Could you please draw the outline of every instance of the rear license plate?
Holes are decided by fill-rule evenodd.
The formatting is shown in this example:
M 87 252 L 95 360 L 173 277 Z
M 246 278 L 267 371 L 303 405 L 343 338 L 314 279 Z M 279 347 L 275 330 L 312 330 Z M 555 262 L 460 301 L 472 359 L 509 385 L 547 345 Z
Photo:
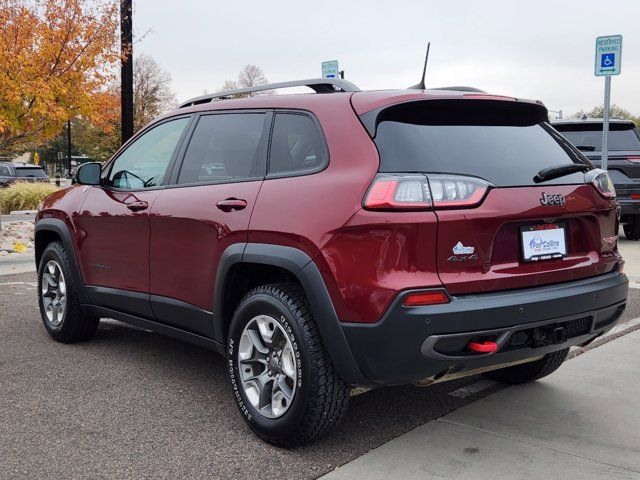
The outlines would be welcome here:
M 521 227 L 521 235 L 523 258 L 524 262 L 530 262 L 562 258 L 567 255 L 565 229 L 563 224 L 542 224 Z

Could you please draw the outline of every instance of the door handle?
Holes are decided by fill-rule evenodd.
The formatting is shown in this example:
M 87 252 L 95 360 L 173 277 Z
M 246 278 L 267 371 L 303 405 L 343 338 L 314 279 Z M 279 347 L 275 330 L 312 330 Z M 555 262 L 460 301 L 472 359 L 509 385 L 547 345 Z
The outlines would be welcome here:
M 235 210 L 240 210 L 244 209 L 247 205 L 246 201 L 242 199 L 232 198 L 228 198 L 217 202 L 216 207 L 222 211 L 229 212 Z
M 145 201 L 135 201 L 127 204 L 127 208 L 134 212 L 136 212 L 144 210 L 148 208 L 148 203 Z

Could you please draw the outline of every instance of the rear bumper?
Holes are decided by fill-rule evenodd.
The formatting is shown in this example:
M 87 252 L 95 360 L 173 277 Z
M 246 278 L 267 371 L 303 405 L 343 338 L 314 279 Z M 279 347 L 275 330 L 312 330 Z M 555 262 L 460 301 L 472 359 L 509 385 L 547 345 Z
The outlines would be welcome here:
M 634 200 L 630 199 L 618 198 L 618 202 L 620 206 L 621 210 L 621 215 L 625 216 L 640 215 L 640 200 Z
M 559 284 L 511 291 L 471 295 L 454 296 L 449 304 L 424 307 L 403 308 L 402 301 L 407 292 L 397 298 L 380 321 L 374 324 L 345 323 L 342 327 L 354 358 L 362 374 L 373 384 L 403 384 L 445 374 L 462 373 L 501 364 L 519 361 L 588 342 L 612 327 L 621 316 L 626 305 L 628 282 L 626 276 L 615 273 Z M 501 347 L 495 353 L 475 354 L 466 350 L 465 345 L 473 338 L 491 338 Z M 562 333 L 546 342 L 538 337 L 554 330 Z M 522 341 L 528 337 L 537 341 Z
M 618 202 L 621 208 L 621 215 L 627 216 L 640 215 L 640 200 L 635 200 L 630 198 L 631 195 L 640 193 L 640 182 L 638 183 L 613 183 L 616 190 Z

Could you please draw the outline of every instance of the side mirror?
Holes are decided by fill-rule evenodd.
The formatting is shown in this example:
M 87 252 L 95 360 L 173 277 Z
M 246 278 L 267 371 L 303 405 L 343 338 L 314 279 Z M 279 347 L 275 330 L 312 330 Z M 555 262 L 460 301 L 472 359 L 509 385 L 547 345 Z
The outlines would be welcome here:
M 78 184 L 85 185 L 100 185 L 101 181 L 101 176 L 102 164 L 98 162 L 88 162 L 90 163 L 85 163 L 77 167 L 74 175 L 73 182 Z

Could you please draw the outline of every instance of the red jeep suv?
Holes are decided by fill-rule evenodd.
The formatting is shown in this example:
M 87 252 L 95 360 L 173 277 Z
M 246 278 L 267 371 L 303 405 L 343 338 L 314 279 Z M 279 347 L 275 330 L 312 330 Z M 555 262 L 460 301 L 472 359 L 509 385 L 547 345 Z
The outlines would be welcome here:
M 374 387 L 412 383 L 423 385 L 477 373 L 508 383 L 530 382 L 557 370 L 571 346 L 588 344 L 613 326 L 625 309 L 628 285 L 617 246 L 619 211 L 609 174 L 597 168 L 549 125 L 547 109 L 539 102 L 492 95 L 469 88 L 364 92 L 342 79 L 319 79 L 229 91 L 193 99 L 148 125 L 122 147 L 107 164 L 82 164 L 72 186 L 48 197 L 38 215 L 35 235 L 40 308 L 46 329 L 55 340 L 72 343 L 93 336 L 100 318 L 108 317 L 188 341 L 225 355 L 234 400 L 251 430 L 275 445 L 295 446 L 324 436 L 344 416 L 352 386 Z M 255 91 L 304 85 L 316 93 L 243 97 Z

